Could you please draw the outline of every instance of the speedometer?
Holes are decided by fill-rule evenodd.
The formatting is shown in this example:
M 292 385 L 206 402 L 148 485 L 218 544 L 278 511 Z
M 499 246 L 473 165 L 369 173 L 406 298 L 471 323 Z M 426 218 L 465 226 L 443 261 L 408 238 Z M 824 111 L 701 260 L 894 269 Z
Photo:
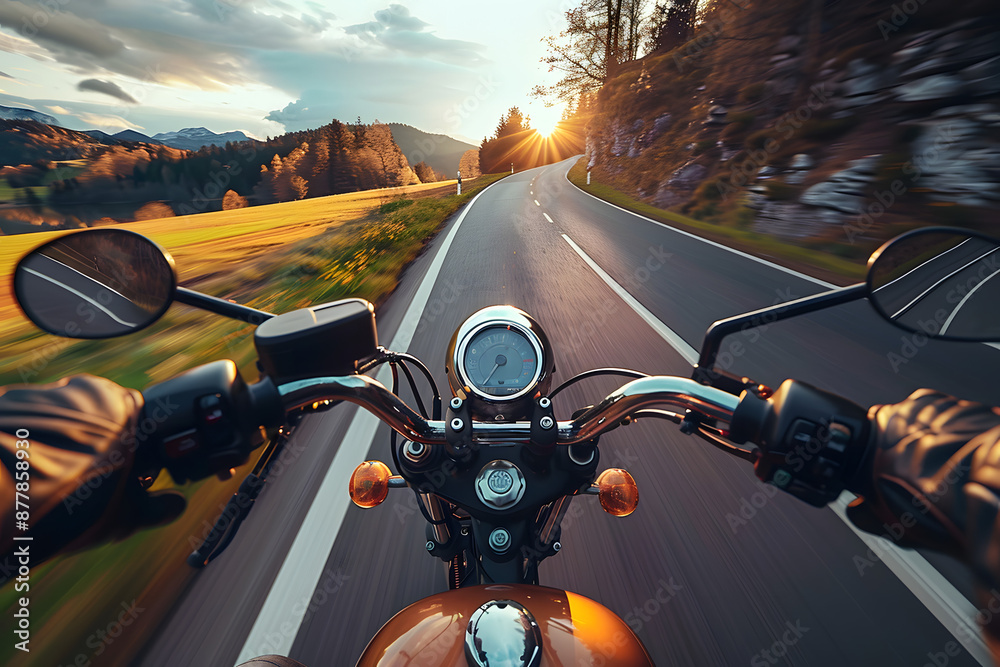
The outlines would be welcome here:
M 535 400 L 548 392 L 554 371 L 553 351 L 539 323 L 522 310 L 508 305 L 497 305 L 484 308 L 474 313 L 461 324 L 452 336 L 446 355 L 446 371 L 450 388 L 461 406 L 466 400 L 473 420 L 514 421 L 530 417 L 536 407 Z
M 528 333 L 511 324 L 503 325 L 487 325 L 472 334 L 467 340 L 464 351 L 460 352 L 464 374 L 470 386 L 481 393 L 495 398 L 514 397 L 533 387 L 538 378 L 540 365 L 539 360 L 541 352 L 529 337 Z

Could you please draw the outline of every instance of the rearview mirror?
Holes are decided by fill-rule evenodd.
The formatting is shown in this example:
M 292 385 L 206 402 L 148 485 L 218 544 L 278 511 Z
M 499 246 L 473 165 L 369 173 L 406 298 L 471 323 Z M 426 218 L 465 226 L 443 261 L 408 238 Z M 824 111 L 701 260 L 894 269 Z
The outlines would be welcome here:
M 898 237 L 886 243 L 869 259 L 868 282 L 869 299 L 878 313 L 892 323 L 904 329 L 936 338 L 967 341 L 1000 341 L 1000 241 L 975 232 L 950 228 L 925 228 Z
M 35 249 L 20 260 L 14 272 L 14 290 L 18 303 L 29 319 L 46 332 L 65 337 L 92 339 L 115 337 L 140 330 L 156 321 L 170 305 L 176 288 L 176 274 L 171 256 L 149 239 L 131 231 L 104 228 L 88 230 L 59 237 Z

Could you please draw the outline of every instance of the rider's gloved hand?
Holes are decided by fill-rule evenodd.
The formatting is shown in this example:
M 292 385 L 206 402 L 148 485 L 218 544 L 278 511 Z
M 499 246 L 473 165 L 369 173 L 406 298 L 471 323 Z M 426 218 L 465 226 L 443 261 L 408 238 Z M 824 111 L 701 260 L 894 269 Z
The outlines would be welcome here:
M 171 492 L 148 494 L 132 472 L 136 451 L 134 432 L 144 402 L 141 394 L 101 378 L 83 374 L 48 385 L 12 385 L 0 391 L 0 558 L 27 542 L 14 542 L 14 536 L 31 536 L 30 551 L 33 566 L 61 551 L 88 547 L 104 541 L 123 538 L 140 528 L 165 523 L 177 517 L 186 506 L 182 495 Z M 19 524 L 17 498 L 23 502 L 27 496 L 29 508 L 28 531 Z M 27 457 L 18 458 L 18 450 L 27 450 Z
M 950 554 L 969 564 L 976 576 L 981 591 L 1000 590 L 1000 409 L 923 389 L 915 392 L 898 404 L 872 407 L 869 412 L 873 425 L 874 441 L 864 479 L 852 489 L 861 496 L 848 507 L 848 516 L 859 528 L 890 539 L 900 546 L 926 548 Z M 986 628 L 994 643 L 1000 636 L 1000 623 L 992 623 Z

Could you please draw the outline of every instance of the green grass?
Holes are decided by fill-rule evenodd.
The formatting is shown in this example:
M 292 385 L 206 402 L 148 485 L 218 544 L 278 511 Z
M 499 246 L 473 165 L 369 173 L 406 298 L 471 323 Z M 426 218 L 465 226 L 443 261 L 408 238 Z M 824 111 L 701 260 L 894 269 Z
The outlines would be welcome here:
M 192 536 L 200 536 L 252 466 L 252 461 L 225 484 L 211 479 L 178 488 L 189 499 L 187 512 L 172 525 L 139 533 L 122 542 L 59 558 L 31 571 L 32 652 L 26 655 L 14 649 L 12 641 L 0 644 L 0 665 L 69 665 L 82 653 L 95 664 L 128 664 L 162 622 L 195 573 L 185 564 Z M 355 295 L 379 303 L 396 287 L 403 268 L 414 259 L 450 216 L 485 187 L 507 175 L 497 173 L 468 182 L 463 195 L 421 197 L 404 204 L 380 206 L 381 198 L 372 198 L 367 209 L 321 233 L 290 240 L 198 284 L 208 292 L 240 294 L 242 302 L 277 313 L 304 306 Z M 255 377 L 252 327 L 207 313 L 174 306 L 168 316 L 146 330 L 111 341 L 69 341 L 23 329 L 0 341 L 6 372 L 0 374 L 0 383 L 50 381 L 68 374 L 90 372 L 138 389 L 194 366 L 221 358 L 234 358 L 247 380 Z M 97 660 L 87 642 L 96 630 L 115 620 L 122 603 L 134 599 L 146 610 Z M 231 238 L 217 227 L 203 228 L 198 215 L 187 221 L 209 239 L 195 244 L 205 254 L 240 254 L 242 225 L 233 223 Z M 298 209 L 281 204 L 223 213 L 242 214 L 241 221 L 256 230 L 255 219 L 245 217 L 254 210 L 258 218 L 272 218 Z M 11 609 L 18 594 L 10 583 L 0 591 L 0 608 Z M 178 253 L 178 268 L 191 280 L 220 267 L 199 262 L 199 274 L 185 273 L 180 257 L 194 250 Z M 152 221 L 157 234 L 182 234 L 169 221 Z M 156 489 L 174 486 L 165 473 L 156 481 Z
M 607 201 L 632 211 L 752 254 L 765 257 L 778 263 L 839 284 L 848 284 L 864 279 L 865 265 L 832 256 L 829 252 L 793 245 L 765 235 L 739 229 L 730 228 L 702 221 L 671 211 L 659 208 L 633 198 L 626 194 L 593 178 L 590 186 L 586 186 L 586 171 L 585 162 L 582 158 L 569 172 L 570 181 L 587 192 Z

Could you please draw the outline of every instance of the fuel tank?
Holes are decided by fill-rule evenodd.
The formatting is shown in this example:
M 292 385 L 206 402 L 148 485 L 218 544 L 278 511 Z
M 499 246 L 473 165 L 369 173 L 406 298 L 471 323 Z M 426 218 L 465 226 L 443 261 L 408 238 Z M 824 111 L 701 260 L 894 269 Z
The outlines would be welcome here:
M 653 665 L 643 645 L 624 621 L 604 606 L 583 596 L 553 588 L 523 585 L 493 584 L 453 590 L 427 597 L 401 610 L 382 627 L 369 643 L 358 663 L 359 667 L 385 667 L 403 665 L 410 667 L 465 667 L 481 665 L 523 665 L 530 667 L 604 666 L 645 667 Z

